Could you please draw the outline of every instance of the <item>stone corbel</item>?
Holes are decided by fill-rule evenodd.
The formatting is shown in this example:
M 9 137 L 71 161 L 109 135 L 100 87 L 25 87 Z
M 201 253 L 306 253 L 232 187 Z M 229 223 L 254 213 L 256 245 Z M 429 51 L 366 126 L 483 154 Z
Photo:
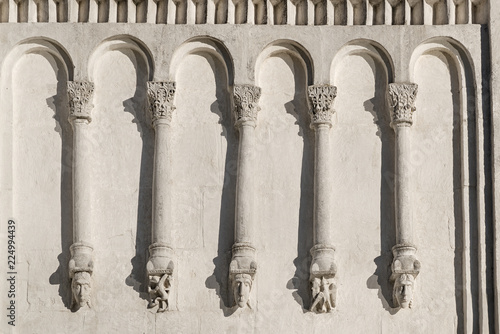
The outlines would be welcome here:
M 152 233 L 152 243 L 149 247 L 150 256 L 146 268 L 149 282 L 148 291 L 150 299 L 148 307 L 152 308 L 158 306 L 158 312 L 165 312 L 169 307 L 169 298 L 172 287 L 174 264 L 174 253 L 171 247 L 171 234 L 172 224 L 170 215 L 171 211 L 171 190 L 169 186 L 170 170 L 169 162 L 170 146 L 170 125 L 175 108 L 173 102 L 175 91 L 175 82 L 147 82 L 148 107 L 155 133 L 154 162 L 153 171 L 153 210 Z
M 312 293 L 312 301 L 310 310 L 319 313 L 331 312 L 336 304 L 336 288 L 335 277 L 337 269 L 334 259 L 335 250 L 332 239 L 333 234 L 332 215 L 330 203 L 331 195 L 331 172 L 329 160 L 330 148 L 329 131 L 332 126 L 333 104 L 337 90 L 336 86 L 326 85 L 314 85 L 308 87 L 308 95 L 312 108 L 310 112 L 311 118 L 311 127 L 315 132 L 314 191 L 314 245 L 311 250 L 312 260 L 310 271 L 310 281 Z
M 94 83 L 82 81 L 71 81 L 66 84 L 69 101 L 69 120 L 74 130 L 73 139 L 73 243 L 70 248 L 71 258 L 69 262 L 69 275 L 71 280 L 72 302 L 71 308 L 75 311 L 86 306 L 91 307 L 91 302 L 93 263 L 93 248 L 90 243 L 91 237 L 91 190 L 89 186 L 91 163 L 88 155 L 90 143 L 88 139 L 87 127 L 91 120 L 91 111 L 93 107 L 91 102 L 94 90 Z
M 415 83 L 394 83 L 389 85 L 388 100 L 391 111 L 391 124 L 396 134 L 396 150 L 395 154 L 396 166 L 395 184 L 396 212 L 396 245 L 392 248 L 394 259 L 391 267 L 392 273 L 390 280 L 393 285 L 393 302 L 395 307 L 406 308 L 412 308 L 415 279 L 420 271 L 420 263 L 416 257 L 417 248 L 413 244 L 412 209 L 410 178 L 410 158 L 411 140 L 410 131 L 413 121 L 413 114 L 416 110 L 415 103 L 418 87 Z
M 235 125 L 239 133 L 239 141 L 236 198 L 235 219 L 235 242 L 232 248 L 232 258 L 229 271 L 229 278 L 234 304 L 241 308 L 248 306 L 252 309 L 252 302 L 250 298 L 257 268 L 255 257 L 255 249 L 253 245 L 253 234 L 255 226 L 255 216 L 254 199 L 255 195 L 254 168 L 254 159 L 253 152 L 255 145 L 255 128 L 259 109 L 258 103 L 261 93 L 261 88 L 251 85 L 234 85 L 234 105 Z

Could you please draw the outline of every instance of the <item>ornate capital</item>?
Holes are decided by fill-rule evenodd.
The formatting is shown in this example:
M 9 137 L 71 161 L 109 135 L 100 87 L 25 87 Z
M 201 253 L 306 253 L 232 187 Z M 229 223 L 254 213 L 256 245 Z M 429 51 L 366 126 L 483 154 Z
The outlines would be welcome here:
M 172 118 L 172 114 L 175 109 L 173 102 L 176 87 L 175 82 L 147 82 L 148 105 L 149 111 L 151 114 L 153 125 L 157 121 L 162 120 L 167 121 L 165 122 L 170 123 Z
M 234 85 L 234 99 L 235 107 L 234 111 L 236 120 L 235 125 L 238 126 L 244 123 L 249 122 L 255 126 L 257 118 L 257 114 L 260 109 L 258 105 L 259 100 L 261 95 L 261 91 L 260 87 L 244 84 L 246 85 Z
M 388 95 L 388 100 L 391 111 L 391 118 L 392 120 L 391 125 L 394 126 L 398 124 L 403 123 L 411 125 L 413 121 L 412 120 L 412 116 L 416 109 L 415 104 L 416 97 L 418 89 L 418 85 L 411 83 L 395 83 L 389 84 Z
M 308 93 L 310 101 L 312 105 L 312 110 L 310 111 L 311 117 L 311 125 L 322 124 L 327 124 L 331 126 L 332 116 L 334 112 L 333 107 L 333 103 L 335 98 L 337 94 L 337 88 L 333 86 L 325 84 L 326 85 L 313 85 L 308 87 Z
M 91 122 L 91 111 L 93 107 L 91 100 L 93 95 L 94 89 L 94 85 L 92 82 L 82 81 L 67 81 L 67 90 L 69 101 L 69 120 L 71 121 L 77 119 L 85 119 Z

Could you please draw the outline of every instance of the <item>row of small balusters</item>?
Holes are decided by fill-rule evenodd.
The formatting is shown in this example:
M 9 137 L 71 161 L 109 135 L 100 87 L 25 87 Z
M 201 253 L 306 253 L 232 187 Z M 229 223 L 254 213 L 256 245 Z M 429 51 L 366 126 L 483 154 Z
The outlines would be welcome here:
M 467 0 L 463 1 L 447 0 L 406 0 L 400 1 L 386 0 L 244 0 L 68 0 L 5 0 L 0 3 L 0 22 L 116 22 L 174 24 L 227 24 L 316 25 L 420 25 L 466 24 L 473 23 L 486 24 L 488 20 L 488 0 Z M 400 2 L 394 6 L 390 4 Z

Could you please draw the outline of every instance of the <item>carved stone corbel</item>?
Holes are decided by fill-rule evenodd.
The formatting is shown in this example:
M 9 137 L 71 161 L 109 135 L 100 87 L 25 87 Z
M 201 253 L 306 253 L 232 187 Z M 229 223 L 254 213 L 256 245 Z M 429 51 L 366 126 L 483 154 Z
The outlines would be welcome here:
M 337 270 L 334 260 L 335 249 L 332 242 L 333 231 L 331 207 L 329 203 L 331 198 L 331 170 L 329 161 L 330 149 L 329 131 L 332 125 L 332 117 L 334 113 L 333 104 L 337 91 L 336 86 L 326 85 L 314 85 L 308 87 L 308 94 L 312 107 L 310 112 L 311 118 L 311 127 L 315 132 L 314 191 L 314 245 L 311 250 L 312 260 L 310 271 L 310 280 L 312 292 L 312 302 L 310 310 L 319 313 L 331 312 L 336 305 L 336 285 L 334 280 Z
M 150 298 L 148 308 L 159 306 L 157 312 L 165 312 L 169 306 L 169 297 L 172 286 L 174 263 L 174 255 L 171 246 L 171 237 L 172 223 L 170 215 L 171 211 L 171 190 L 169 186 L 170 170 L 169 162 L 170 142 L 170 125 L 175 108 L 173 102 L 175 91 L 175 82 L 147 82 L 148 106 L 155 132 L 154 162 L 153 171 L 153 208 L 152 231 L 152 243 L 149 247 L 150 256 L 146 268 L 149 280 L 148 291 Z
M 255 248 L 252 246 L 255 220 L 254 196 L 255 198 L 254 163 L 253 151 L 255 146 L 255 128 L 259 109 L 258 103 L 261 93 L 260 87 L 250 85 L 234 85 L 234 105 L 235 125 L 239 133 L 239 142 L 237 176 L 235 220 L 235 242 L 232 248 L 232 258 L 229 271 L 229 280 L 235 305 L 241 308 L 247 306 L 251 307 L 250 297 L 257 267 L 255 259 Z
M 91 120 L 91 111 L 93 107 L 91 102 L 94 90 L 94 83 L 82 81 L 68 81 L 67 90 L 69 101 L 69 120 L 73 128 L 73 243 L 70 248 L 71 258 L 69 262 L 69 275 L 71 280 L 72 302 L 71 308 L 75 311 L 85 306 L 91 306 L 92 277 L 93 269 L 93 249 L 90 243 L 91 239 L 91 191 L 88 181 L 91 177 L 91 161 L 88 155 L 90 142 L 88 138 L 87 127 Z
M 410 162 L 411 137 L 410 130 L 413 123 L 413 114 L 416 110 L 415 103 L 418 86 L 412 83 L 389 83 L 388 100 L 391 111 L 391 124 L 396 134 L 396 150 L 395 154 L 396 166 L 395 184 L 396 212 L 396 245 L 392 248 L 394 259 L 391 267 L 392 273 L 390 280 L 394 284 L 393 293 L 393 302 L 396 307 L 411 308 L 413 303 L 413 295 L 415 279 L 420 271 L 420 263 L 416 257 L 416 248 L 413 244 L 413 238 L 411 189 L 410 182 L 411 178 L 410 173 L 411 169 Z

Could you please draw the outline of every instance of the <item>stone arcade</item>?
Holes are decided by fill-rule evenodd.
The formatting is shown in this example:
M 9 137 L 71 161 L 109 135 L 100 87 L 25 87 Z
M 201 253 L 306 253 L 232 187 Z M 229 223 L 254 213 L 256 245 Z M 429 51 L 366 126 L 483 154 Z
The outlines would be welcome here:
M 15 328 L 6 317 L 0 326 L 0 332 L 129 333 L 301 333 L 320 332 L 357 333 L 500 333 L 498 290 L 500 283 L 500 173 L 500 41 L 500 2 L 489 0 L 77 0 L 0 0 L 0 172 L 0 235 L 4 246 L 8 219 L 16 222 L 16 254 L 15 299 L 1 299 L 5 310 L 15 303 Z M 0 294 L 7 297 L 8 287 L 4 283 Z

